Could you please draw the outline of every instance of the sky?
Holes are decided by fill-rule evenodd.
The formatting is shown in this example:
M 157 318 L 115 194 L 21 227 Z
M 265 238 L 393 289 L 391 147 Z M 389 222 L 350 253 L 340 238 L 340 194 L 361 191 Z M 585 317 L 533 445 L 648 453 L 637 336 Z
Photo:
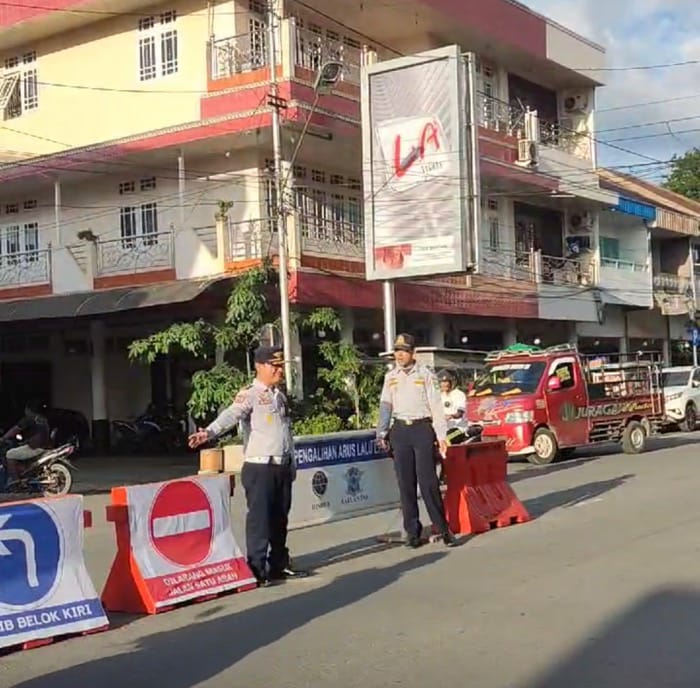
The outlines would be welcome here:
M 651 181 L 661 181 L 668 168 L 653 161 L 668 161 L 672 156 L 700 146 L 700 0 L 636 0 L 632 3 L 615 0 L 522 0 L 524 4 L 578 33 L 604 46 L 607 51 L 607 68 L 611 69 L 600 76 L 606 85 L 597 92 L 596 138 L 636 153 L 627 153 L 600 143 L 598 147 L 599 165 L 618 166 Z M 655 69 L 633 70 L 627 67 L 675 63 L 698 61 L 694 64 Z

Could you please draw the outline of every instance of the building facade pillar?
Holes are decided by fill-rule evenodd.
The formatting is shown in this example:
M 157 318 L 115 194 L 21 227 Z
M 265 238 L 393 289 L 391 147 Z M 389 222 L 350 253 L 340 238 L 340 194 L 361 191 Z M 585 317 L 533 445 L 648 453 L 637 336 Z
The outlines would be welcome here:
M 108 416 L 108 404 L 106 378 L 106 361 L 105 326 L 103 321 L 97 320 L 90 322 L 90 333 L 91 353 L 90 362 L 92 406 L 92 437 L 95 451 L 99 454 L 104 454 L 108 452 L 110 447 L 110 428 Z

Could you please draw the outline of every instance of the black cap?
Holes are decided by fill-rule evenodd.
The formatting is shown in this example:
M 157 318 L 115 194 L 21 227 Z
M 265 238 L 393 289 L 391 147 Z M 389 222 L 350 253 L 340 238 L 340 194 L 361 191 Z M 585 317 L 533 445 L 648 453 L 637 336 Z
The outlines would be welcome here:
M 271 347 L 261 346 L 256 349 L 254 355 L 254 361 L 258 364 L 263 364 L 282 365 L 284 362 L 284 357 L 282 349 L 278 347 Z
M 415 348 L 415 339 L 412 335 L 404 333 L 400 333 L 396 338 L 394 344 L 394 351 L 401 351 L 412 352 Z

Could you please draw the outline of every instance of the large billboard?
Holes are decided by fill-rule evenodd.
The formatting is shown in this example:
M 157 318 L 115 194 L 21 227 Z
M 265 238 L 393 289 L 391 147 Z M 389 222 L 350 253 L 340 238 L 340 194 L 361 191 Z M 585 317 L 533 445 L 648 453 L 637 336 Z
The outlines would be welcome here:
M 363 176 L 365 203 L 366 280 L 387 280 L 464 272 L 476 259 L 472 238 L 473 208 L 478 207 L 478 167 L 473 164 L 474 136 L 470 134 L 474 99 L 471 60 L 467 61 L 457 45 L 364 66 L 362 76 Z

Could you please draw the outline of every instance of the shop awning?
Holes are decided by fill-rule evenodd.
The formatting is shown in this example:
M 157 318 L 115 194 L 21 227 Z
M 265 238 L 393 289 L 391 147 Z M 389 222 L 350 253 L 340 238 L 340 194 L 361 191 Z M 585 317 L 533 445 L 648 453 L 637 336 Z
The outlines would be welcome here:
M 150 285 L 120 288 L 33 298 L 0 302 L 0 322 L 52 319 L 105 315 L 111 313 L 161 306 L 173 303 L 185 303 L 193 300 L 202 294 L 215 284 L 231 277 L 219 277 L 214 279 L 198 280 L 180 280 Z

